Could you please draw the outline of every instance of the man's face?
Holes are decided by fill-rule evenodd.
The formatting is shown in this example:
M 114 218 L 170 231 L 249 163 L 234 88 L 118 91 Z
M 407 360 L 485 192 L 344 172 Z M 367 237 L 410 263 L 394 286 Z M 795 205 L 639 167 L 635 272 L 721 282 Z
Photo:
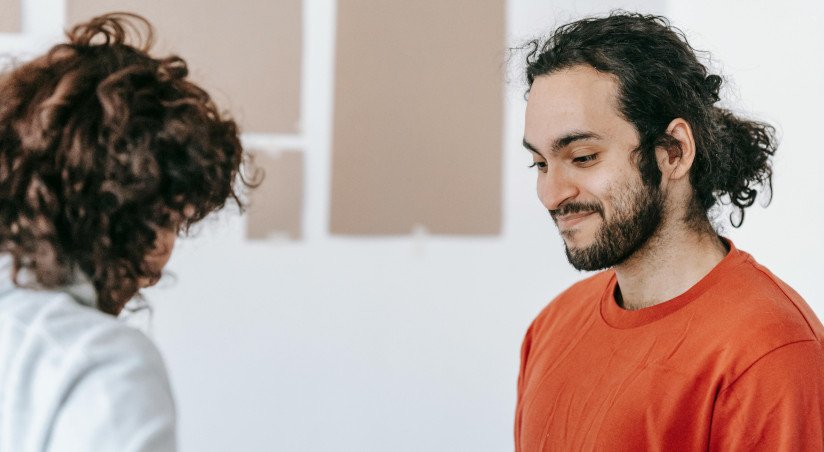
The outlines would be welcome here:
M 588 66 L 581 65 L 536 78 L 531 88 L 527 105 L 524 144 L 532 153 L 538 172 L 538 196 L 555 222 L 563 238 L 570 263 L 578 270 L 597 270 L 620 264 L 644 245 L 660 225 L 663 213 L 663 198 L 659 188 L 646 185 L 641 179 L 633 152 L 640 143 L 635 127 L 619 115 L 617 108 L 617 84 L 611 75 L 600 73 Z

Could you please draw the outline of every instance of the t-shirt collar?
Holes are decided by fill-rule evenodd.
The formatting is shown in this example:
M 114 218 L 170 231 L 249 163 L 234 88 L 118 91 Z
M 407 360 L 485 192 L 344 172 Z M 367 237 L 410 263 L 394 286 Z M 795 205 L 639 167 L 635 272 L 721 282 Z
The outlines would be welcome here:
M 681 309 L 724 278 L 726 273 L 749 258 L 749 254 L 736 248 L 731 240 L 721 237 L 722 241 L 728 246 L 729 252 L 712 270 L 688 290 L 672 299 L 646 308 L 635 310 L 626 310 L 619 306 L 614 296 L 617 283 L 616 275 L 613 270 L 600 302 L 600 309 L 603 320 L 612 327 L 623 329 L 642 326 L 663 318 Z

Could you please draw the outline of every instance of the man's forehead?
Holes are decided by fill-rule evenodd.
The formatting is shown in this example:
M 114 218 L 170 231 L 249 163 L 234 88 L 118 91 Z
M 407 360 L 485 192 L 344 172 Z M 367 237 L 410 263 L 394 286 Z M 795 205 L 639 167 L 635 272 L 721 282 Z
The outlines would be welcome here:
M 615 105 L 617 85 L 612 75 L 599 72 L 588 66 L 581 65 L 537 77 L 532 84 L 527 102 L 525 138 L 537 146 L 543 146 L 560 136 L 573 130 L 590 130 L 597 131 L 611 128 L 612 123 L 619 118 Z
M 527 109 L 548 111 L 557 114 L 580 114 L 585 113 L 592 114 L 602 112 L 614 107 L 617 93 L 617 83 L 612 75 L 600 72 L 588 66 L 576 66 L 571 68 L 536 77 L 530 89 L 527 105 Z

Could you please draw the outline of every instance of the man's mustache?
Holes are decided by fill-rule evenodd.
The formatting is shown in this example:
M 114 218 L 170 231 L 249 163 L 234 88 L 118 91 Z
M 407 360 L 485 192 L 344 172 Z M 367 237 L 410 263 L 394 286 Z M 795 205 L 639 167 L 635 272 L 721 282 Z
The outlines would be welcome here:
M 578 213 L 587 213 L 589 212 L 596 213 L 603 217 L 603 208 L 600 203 L 572 202 L 567 202 L 557 209 L 549 209 L 548 211 L 553 219 L 556 220 L 558 216 L 561 216 Z

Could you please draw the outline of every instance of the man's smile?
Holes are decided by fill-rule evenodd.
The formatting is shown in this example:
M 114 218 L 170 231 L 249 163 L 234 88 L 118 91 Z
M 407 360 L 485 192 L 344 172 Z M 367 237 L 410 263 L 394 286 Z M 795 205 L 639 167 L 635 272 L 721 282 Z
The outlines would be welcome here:
M 595 211 L 588 211 L 586 212 L 580 212 L 557 216 L 554 219 L 557 225 L 560 230 L 564 230 L 569 229 L 573 227 L 596 213 Z

